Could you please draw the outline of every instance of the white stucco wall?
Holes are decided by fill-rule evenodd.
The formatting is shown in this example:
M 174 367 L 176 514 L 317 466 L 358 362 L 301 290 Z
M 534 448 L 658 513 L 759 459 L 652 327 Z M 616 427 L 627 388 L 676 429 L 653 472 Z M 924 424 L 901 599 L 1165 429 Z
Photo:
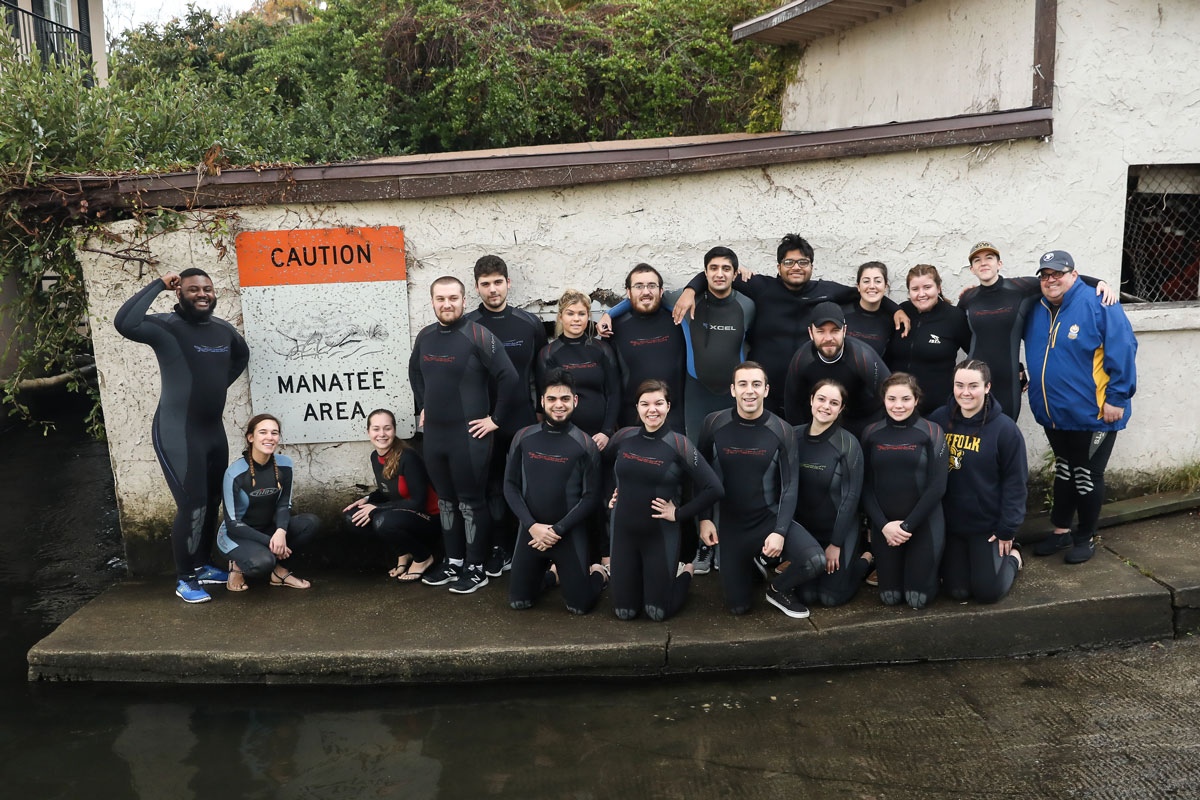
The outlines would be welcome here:
M 934 118 L 1028 107 L 1032 104 L 1034 0 L 924 0 L 910 8 L 809 44 L 800 58 L 795 77 L 784 94 L 782 111 L 784 130 L 822 130 Z
M 1053 140 L 942 149 L 567 188 L 406 201 L 237 209 L 232 231 L 371 225 L 404 226 L 408 257 L 411 334 L 434 319 L 426 297 L 429 280 L 446 272 L 468 283 L 475 258 L 490 251 L 507 259 L 515 282 L 510 301 L 523 306 L 556 299 L 565 288 L 619 288 L 630 265 L 648 260 L 676 286 L 699 269 L 702 252 L 717 244 L 729 245 L 754 269 L 773 272 L 775 242 L 784 232 L 802 232 L 817 248 L 815 275 L 851 283 L 857 263 L 878 258 L 893 267 L 893 298 L 903 297 L 903 271 L 922 261 L 942 266 L 948 295 L 954 296 L 972 281 L 965 263 L 970 244 L 985 238 L 1000 246 L 1008 274 L 1026 274 L 1042 250 L 1070 249 L 1082 271 L 1114 282 L 1119 280 L 1126 178 L 1131 163 L 1200 163 L 1200 138 L 1179 133 L 1200 129 L 1200 85 L 1193 79 L 1200 46 L 1200 5 L 1187 0 L 1086 5 L 1080 0 L 1060 0 L 1059 83 Z M 157 396 L 157 369 L 147 347 L 121 339 L 108 322 L 122 302 L 150 278 L 137 279 L 137 268 L 95 253 L 81 252 L 93 315 L 95 347 L 125 534 L 168 520 L 173 509 L 149 444 L 149 426 Z M 1139 393 L 1135 403 L 1134 429 L 1119 442 L 1111 464 L 1114 472 L 1141 472 L 1200 460 L 1193 422 L 1200 411 L 1200 370 L 1179 355 L 1200 352 L 1200 310 L 1191 307 L 1142 316 Z M 305 445 L 288 448 L 298 464 L 298 506 L 343 503 L 366 477 L 366 441 L 339 445 Z M 167 271 L 197 265 L 211 272 L 222 296 L 217 313 L 241 326 L 233 250 L 223 262 L 203 237 L 180 232 L 155 238 L 148 246 Z M 244 377 L 232 388 L 226 416 L 231 443 L 251 411 Z M 1036 460 L 1044 437 L 1027 426 L 1032 459 Z M 112 230 L 129 234 L 133 225 L 119 222 Z M 165 296 L 154 310 L 171 307 Z

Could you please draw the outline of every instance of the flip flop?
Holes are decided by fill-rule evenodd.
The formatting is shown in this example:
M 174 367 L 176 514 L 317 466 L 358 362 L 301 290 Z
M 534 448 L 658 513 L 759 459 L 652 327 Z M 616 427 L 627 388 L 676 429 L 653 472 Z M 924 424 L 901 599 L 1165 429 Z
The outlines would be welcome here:
M 396 576 L 397 582 L 404 583 L 419 583 L 424 574 L 433 566 L 434 562 L 431 558 L 430 563 L 419 571 L 414 571 L 410 568 L 414 562 L 410 562 L 404 574 Z
M 250 588 L 246 580 L 242 571 L 233 564 L 231 560 L 229 572 L 230 577 L 225 584 L 228 591 L 237 593 L 245 591 Z M 243 576 L 240 585 L 235 587 L 231 580 L 234 574 Z
M 269 585 L 273 587 L 281 587 L 305 590 L 311 588 L 311 582 L 306 585 L 301 585 L 287 582 L 289 578 L 294 578 L 298 581 L 305 580 L 298 576 L 294 576 L 292 572 L 285 570 L 285 572 L 281 577 L 277 572 L 273 570 L 271 571 Z
M 388 571 L 389 577 L 399 580 L 408 572 L 413 562 L 410 557 L 410 560 L 403 564 L 398 563 L 396 567 Z

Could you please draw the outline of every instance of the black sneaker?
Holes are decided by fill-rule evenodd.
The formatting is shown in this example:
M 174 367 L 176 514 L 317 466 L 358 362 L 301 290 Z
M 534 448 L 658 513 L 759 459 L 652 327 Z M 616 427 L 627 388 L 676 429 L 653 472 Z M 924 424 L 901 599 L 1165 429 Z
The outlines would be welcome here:
M 484 571 L 482 565 L 472 565 L 467 567 L 461 575 L 449 588 L 450 593 L 465 594 L 471 593 L 488 584 L 488 576 Z
M 458 572 L 459 568 L 445 560 L 443 561 L 426 573 L 421 579 L 422 583 L 432 586 L 440 586 L 457 580 L 459 576 Z
M 511 557 L 507 556 L 503 549 L 499 546 L 494 546 L 486 563 L 485 572 L 488 577 L 500 577 L 503 572 L 511 569 Z
M 1095 551 L 1095 541 L 1093 537 L 1081 542 L 1075 542 L 1064 558 L 1065 563 L 1072 564 L 1081 564 L 1091 559 Z
M 701 544 L 698 548 L 697 553 L 693 562 L 694 570 L 694 574 L 699 575 L 708 574 L 712 568 L 714 554 L 711 546 Z
M 786 615 L 792 618 L 801 619 L 809 617 L 811 612 L 808 607 L 798 600 L 792 592 L 779 592 L 773 587 L 769 587 L 766 594 L 766 600 L 779 609 Z
M 1051 533 L 1050 535 L 1036 544 L 1033 549 L 1034 554 L 1038 556 L 1050 556 L 1073 545 L 1072 532 L 1068 530 L 1067 532 L 1059 534 Z

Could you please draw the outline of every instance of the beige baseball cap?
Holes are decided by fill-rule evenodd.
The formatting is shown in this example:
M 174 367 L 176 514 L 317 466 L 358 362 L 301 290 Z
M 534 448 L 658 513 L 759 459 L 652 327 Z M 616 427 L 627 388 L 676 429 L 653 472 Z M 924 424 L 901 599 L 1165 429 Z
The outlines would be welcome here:
M 989 251 L 995 253 L 998 259 L 1000 256 L 1000 252 L 997 247 L 990 242 L 986 241 L 982 241 L 975 244 L 972 248 L 968 257 L 968 264 L 979 252 Z

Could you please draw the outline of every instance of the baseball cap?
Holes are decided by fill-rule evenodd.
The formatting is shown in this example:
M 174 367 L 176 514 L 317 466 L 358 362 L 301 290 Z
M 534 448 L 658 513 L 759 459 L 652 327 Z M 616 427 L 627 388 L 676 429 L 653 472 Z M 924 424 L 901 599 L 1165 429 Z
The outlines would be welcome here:
M 989 251 L 995 253 L 998 258 L 1000 257 L 1000 252 L 991 242 L 985 241 L 980 241 L 973 246 L 968 257 L 968 264 L 979 252 Z
M 1073 271 L 1076 267 L 1072 257 L 1068 252 L 1059 250 L 1045 252 L 1039 259 L 1035 272 L 1035 274 L 1039 274 L 1043 271 L 1048 270 L 1064 273 Z
M 826 301 L 818 304 L 814 309 L 811 325 L 818 327 L 828 322 L 833 322 L 840 328 L 845 327 L 845 318 L 840 306 L 830 301 Z

